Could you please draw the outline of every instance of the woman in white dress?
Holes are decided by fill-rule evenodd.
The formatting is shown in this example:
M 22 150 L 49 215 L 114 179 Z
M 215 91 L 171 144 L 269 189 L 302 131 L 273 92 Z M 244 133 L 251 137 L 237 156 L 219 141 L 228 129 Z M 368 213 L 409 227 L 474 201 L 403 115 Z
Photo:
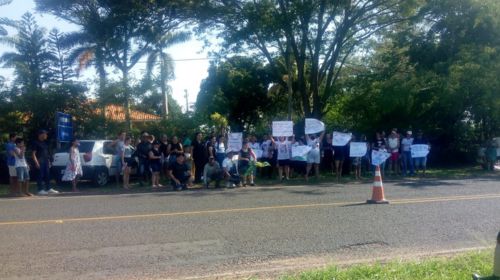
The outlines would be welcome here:
M 74 139 L 71 144 L 69 156 L 69 160 L 63 175 L 62 181 L 72 181 L 72 188 L 73 192 L 78 192 L 77 183 L 78 177 L 83 175 L 79 149 L 78 148 L 80 144 L 79 140 Z

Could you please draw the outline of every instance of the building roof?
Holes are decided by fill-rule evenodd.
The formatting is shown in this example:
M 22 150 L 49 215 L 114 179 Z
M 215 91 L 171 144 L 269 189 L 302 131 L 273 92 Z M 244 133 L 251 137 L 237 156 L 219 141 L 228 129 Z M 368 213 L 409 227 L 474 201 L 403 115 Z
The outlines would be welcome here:
M 113 104 L 108 104 L 110 105 L 106 105 L 105 112 L 105 118 L 112 121 L 123 122 L 125 121 L 125 113 L 124 106 L 117 105 Z M 132 122 L 156 121 L 161 120 L 161 116 L 154 114 L 147 113 L 134 110 L 130 109 L 130 117 Z M 100 108 L 96 110 L 98 113 L 102 112 Z

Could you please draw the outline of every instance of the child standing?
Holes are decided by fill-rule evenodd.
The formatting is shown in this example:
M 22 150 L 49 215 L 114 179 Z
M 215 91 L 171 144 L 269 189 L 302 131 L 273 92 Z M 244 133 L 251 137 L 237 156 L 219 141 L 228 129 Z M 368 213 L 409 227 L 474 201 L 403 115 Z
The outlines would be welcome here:
M 79 149 L 78 148 L 80 143 L 78 139 L 73 140 L 70 148 L 69 161 L 63 174 L 62 181 L 72 181 L 72 192 L 78 192 L 77 183 L 78 177 L 83 175 Z
M 15 140 L 16 148 L 14 149 L 15 157 L 15 165 L 17 174 L 18 188 L 21 196 L 33 196 L 29 191 L 29 183 L 30 179 L 29 174 L 29 168 L 25 158 L 25 151 L 26 149 L 23 138 L 18 138 Z

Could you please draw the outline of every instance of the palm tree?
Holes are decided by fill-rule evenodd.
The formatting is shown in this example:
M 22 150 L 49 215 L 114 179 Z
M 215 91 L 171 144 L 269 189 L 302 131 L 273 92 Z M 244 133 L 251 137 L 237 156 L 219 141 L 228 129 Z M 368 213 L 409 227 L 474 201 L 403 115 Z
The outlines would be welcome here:
M 7 18 L 0 18 L 0 36 L 5 36 L 8 34 L 6 29 L 2 26 L 11 26 L 12 28 L 13 22 L 13 21 Z M 0 0 L 0 6 L 3 6 L 11 3 L 13 1 L 11 0 Z
M 151 81 L 152 74 L 155 70 L 159 71 L 159 76 L 161 93 L 164 98 L 163 111 L 165 120 L 169 114 L 168 105 L 168 81 L 174 78 L 174 65 L 172 57 L 164 51 L 171 46 L 180 43 L 185 42 L 190 39 L 190 33 L 186 32 L 179 32 L 162 34 L 162 32 L 157 32 L 147 40 L 152 43 L 148 53 L 146 71 L 146 80 Z

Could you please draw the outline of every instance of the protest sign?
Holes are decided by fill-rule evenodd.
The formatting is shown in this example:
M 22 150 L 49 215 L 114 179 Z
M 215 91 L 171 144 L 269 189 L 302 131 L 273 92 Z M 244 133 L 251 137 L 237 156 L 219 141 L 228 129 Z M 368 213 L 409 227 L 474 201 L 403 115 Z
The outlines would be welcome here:
M 242 148 L 242 133 L 229 133 L 228 136 L 228 140 L 227 144 L 228 144 L 227 152 L 237 152 L 241 150 Z
M 292 159 L 296 160 L 305 161 L 307 160 L 308 154 L 311 149 L 311 147 L 310 146 L 302 145 L 300 146 L 292 146 Z
M 274 121 L 272 124 L 272 130 L 273 136 L 277 137 L 281 136 L 290 137 L 288 136 L 293 136 L 293 122 L 291 121 Z
M 306 118 L 305 121 L 305 134 L 312 134 L 321 132 L 325 130 L 325 126 L 324 123 L 316 119 L 308 118 Z
M 428 155 L 429 151 L 429 146 L 424 144 L 416 144 L 411 146 L 411 154 L 412 158 L 426 157 Z
M 352 137 L 352 133 L 343 133 L 334 131 L 332 137 L 332 145 L 335 146 L 344 146 L 350 141 Z
M 365 142 L 351 142 L 350 145 L 350 157 L 362 157 L 366 155 L 367 151 L 367 143 Z
M 372 165 L 378 166 L 382 164 L 390 157 L 390 153 L 389 153 L 382 151 L 372 150 Z

